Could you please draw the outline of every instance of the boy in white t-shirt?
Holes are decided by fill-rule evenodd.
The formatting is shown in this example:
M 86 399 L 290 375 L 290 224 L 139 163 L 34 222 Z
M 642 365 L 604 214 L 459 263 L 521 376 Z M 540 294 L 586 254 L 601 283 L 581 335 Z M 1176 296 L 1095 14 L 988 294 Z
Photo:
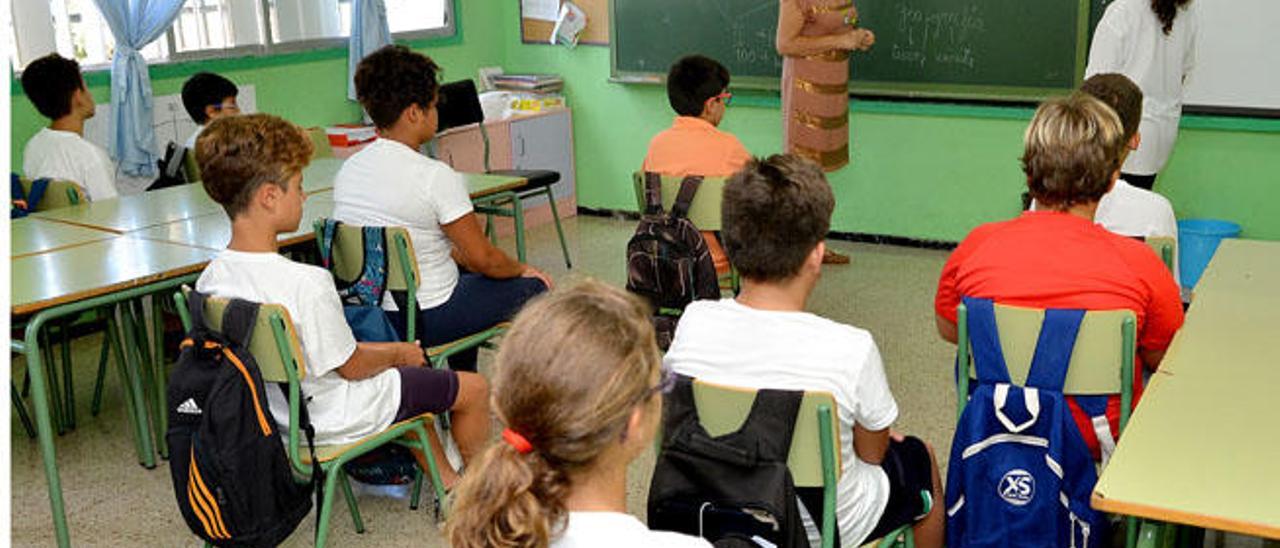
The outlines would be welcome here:
M 417 152 L 421 146 L 434 137 L 438 124 L 436 105 L 438 97 L 437 66 L 428 58 L 403 46 L 387 46 L 365 57 L 358 65 L 354 80 L 359 101 L 378 129 L 379 138 L 348 159 L 335 177 L 333 217 L 340 222 L 371 226 L 402 226 L 408 230 L 422 277 L 418 290 L 418 329 L 426 346 L 444 344 L 484 330 L 510 318 L 527 300 L 551 287 L 551 279 L 537 269 L 514 260 L 486 240 L 475 215 L 463 177 L 447 165 Z M 476 349 L 453 355 L 448 362 L 453 369 L 475 371 Z M 404 312 L 392 314 L 393 323 L 405 324 Z M 397 310 L 392 298 L 384 300 L 384 309 Z
M 209 122 L 222 116 L 241 114 L 237 101 L 238 87 L 228 79 L 220 75 L 207 72 L 200 72 L 190 77 L 183 85 L 181 95 L 184 108 L 198 127 L 186 141 L 185 148 L 192 152 L 195 148 L 197 139 Z
M 90 200 L 114 199 L 118 194 L 114 180 L 115 166 L 105 151 L 83 138 L 85 121 L 94 116 L 96 107 L 92 96 L 85 86 L 77 61 L 52 53 L 27 65 L 22 74 L 22 85 L 25 94 L 40 114 L 51 120 L 50 126 L 42 129 L 27 142 L 24 152 L 23 171 L 28 178 L 47 178 L 67 180 L 78 184 Z
M 480 375 L 429 368 L 418 343 L 357 343 L 348 327 L 330 272 L 318 267 L 294 262 L 278 254 L 277 236 L 298 229 L 303 208 L 302 173 L 313 151 L 310 140 L 299 127 L 269 114 L 218 118 L 207 127 L 195 150 L 206 192 L 225 209 L 232 223 L 232 236 L 227 248 L 211 261 L 197 281 L 197 290 L 214 295 L 282 305 L 287 309 L 299 336 L 307 372 L 300 382 L 319 445 L 346 444 L 384 429 L 390 424 L 428 412 L 452 411 L 452 434 L 466 463 L 483 448 L 489 437 L 488 385 Z M 280 391 L 268 390 L 268 400 L 274 419 L 283 426 L 288 424 L 288 405 Z M 458 480 L 457 472 L 445 465 L 441 470 L 446 489 Z M 433 432 L 431 435 L 437 463 L 447 463 Z
M 855 547 L 904 525 L 913 524 L 918 546 L 941 546 L 943 538 L 942 491 L 931 448 L 917 438 L 896 435 L 890 428 L 898 413 L 875 342 L 869 332 L 803 311 L 819 278 L 834 198 L 819 166 L 795 155 L 776 155 L 764 160 L 753 160 L 729 180 L 724 189 L 722 234 L 729 260 L 742 276 L 742 291 L 736 299 L 695 302 L 685 309 L 665 361 L 675 372 L 711 382 L 741 387 L 826 391 L 833 394 L 837 403 L 843 468 L 839 479 L 836 511 L 840 545 Z M 813 525 L 806 520 L 811 538 L 817 534 Z

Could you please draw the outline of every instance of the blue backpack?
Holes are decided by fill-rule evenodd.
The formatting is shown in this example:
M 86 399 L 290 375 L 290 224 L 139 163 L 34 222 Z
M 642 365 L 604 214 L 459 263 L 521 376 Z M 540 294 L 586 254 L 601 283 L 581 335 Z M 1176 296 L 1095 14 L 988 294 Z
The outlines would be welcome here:
M 49 178 L 38 178 L 32 181 L 30 191 L 25 190 L 22 184 L 20 176 L 15 173 L 11 173 L 11 219 L 22 218 L 37 210 L 50 182 Z
M 334 275 L 337 292 L 344 306 L 344 314 L 356 340 L 362 342 L 399 342 L 401 337 L 380 306 L 387 289 L 387 261 L 385 227 L 370 226 L 362 228 L 363 246 L 362 264 L 358 277 L 353 280 L 343 280 Z M 321 263 L 324 268 L 333 272 L 332 257 L 334 238 L 341 223 L 332 219 L 324 219 L 318 239 Z M 397 302 L 403 307 L 404 303 Z
M 1090 494 L 1098 478 L 1094 462 L 1073 420 L 1062 391 L 1070 358 L 1084 310 L 1047 309 L 1025 386 L 1012 385 L 998 338 L 992 301 L 965 297 L 969 330 L 978 383 L 961 415 L 953 441 L 946 486 L 947 524 L 947 545 L 953 548 L 967 546 L 1032 546 L 1086 548 L 1106 543 L 1106 517 L 1089 506 Z M 968 374 L 962 366 L 957 374 Z

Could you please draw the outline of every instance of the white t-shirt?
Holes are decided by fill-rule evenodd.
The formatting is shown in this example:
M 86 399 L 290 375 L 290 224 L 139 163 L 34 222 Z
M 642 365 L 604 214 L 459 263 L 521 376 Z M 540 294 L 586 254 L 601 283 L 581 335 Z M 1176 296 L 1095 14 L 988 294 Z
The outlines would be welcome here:
M 400 377 L 395 370 L 387 370 L 369 378 L 353 381 L 342 378 L 336 371 L 356 350 L 356 342 L 346 322 L 331 274 L 320 267 L 293 262 L 275 253 L 252 253 L 224 250 L 211 261 L 195 284 L 198 291 L 222 297 L 237 298 L 259 303 L 280 304 L 288 311 L 303 348 L 305 375 L 300 381 L 302 393 L 309 399 L 309 417 L 316 431 L 316 442 L 323 445 L 345 444 L 385 429 L 393 420 L 400 404 Z M 267 390 L 269 405 L 278 426 L 283 429 L 288 426 L 288 402 L 278 389 Z
M 1157 193 L 1133 186 L 1122 180 L 1117 180 L 1113 189 L 1101 198 L 1095 216 L 1095 222 L 1112 232 L 1126 236 L 1157 237 L 1169 237 L 1174 239 L 1175 258 L 1177 247 L 1177 226 L 1174 211 L 1168 199 Z M 1174 260 L 1174 279 L 1178 279 L 1178 261 Z
M 23 171 L 27 178 L 48 178 L 68 180 L 76 183 L 84 190 L 90 201 L 114 198 L 118 196 L 114 180 L 115 168 L 106 151 L 73 132 L 50 129 L 46 127 L 42 129 L 27 142 L 24 153 Z
M 597 548 L 601 547 L 618 548 L 662 548 L 666 547 L 679 548 L 708 548 L 712 545 L 702 538 L 664 531 L 652 531 L 632 515 L 614 512 L 570 512 L 564 532 L 550 542 L 550 548 Z
M 193 133 L 189 137 L 184 146 L 192 154 L 194 154 L 194 149 L 198 138 L 204 129 L 205 129 L 206 125 L 199 125 Z
M 430 158 L 397 141 L 379 138 L 344 162 L 335 179 L 333 218 L 344 223 L 380 226 L 399 226 L 407 228 L 414 248 L 422 279 L 417 295 L 419 307 L 425 309 L 436 307 L 448 300 L 458 280 L 458 268 L 451 255 L 452 243 L 441 228 L 474 210 L 463 177 L 446 164 Z M 383 305 L 389 310 L 395 310 L 391 298 L 385 298 Z
M 1127 173 L 1146 175 L 1158 173 L 1164 166 L 1175 143 L 1183 101 L 1185 79 L 1195 64 L 1195 47 L 1198 24 L 1197 2 L 1191 2 L 1178 10 L 1169 35 L 1163 33 L 1162 24 L 1151 8 L 1150 0 L 1115 0 L 1106 9 L 1095 31 L 1085 72 L 1085 78 L 1102 73 L 1121 73 L 1133 80 L 1144 94 L 1140 132 L 1142 137 L 1140 147 L 1128 157 L 1122 169 Z
M 889 491 L 888 478 L 880 466 L 862 462 L 854 453 L 852 428 L 856 424 L 873 431 L 889 427 L 897 419 L 898 409 L 887 382 L 880 355 L 870 332 L 804 312 L 765 311 L 747 307 L 730 298 L 718 301 L 696 301 L 686 308 L 664 360 L 675 372 L 718 384 L 758 389 L 762 388 L 827 391 L 835 397 L 841 429 L 842 469 L 837 492 L 837 520 L 843 545 L 858 547 L 872 530 L 886 508 Z

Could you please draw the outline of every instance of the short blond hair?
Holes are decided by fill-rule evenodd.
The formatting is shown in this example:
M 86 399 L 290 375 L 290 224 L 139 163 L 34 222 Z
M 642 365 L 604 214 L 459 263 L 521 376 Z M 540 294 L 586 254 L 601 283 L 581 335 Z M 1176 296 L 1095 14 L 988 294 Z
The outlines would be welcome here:
M 273 184 L 286 191 L 288 181 L 308 165 L 314 146 L 304 130 L 289 121 L 270 114 L 250 114 L 235 116 L 219 117 L 208 124 L 197 139 L 195 154 L 204 188 L 213 200 L 223 206 L 229 217 L 233 219 L 246 210 L 252 196 L 264 184 Z
M 1068 97 L 1050 99 L 1041 104 L 1026 131 L 1024 139 L 1024 153 L 1021 159 L 1030 194 L 1039 204 L 1051 209 L 1064 209 L 1074 205 L 1098 201 L 1109 189 L 1112 175 L 1119 167 L 1126 144 L 1124 128 L 1113 109 L 1090 95 L 1078 92 Z

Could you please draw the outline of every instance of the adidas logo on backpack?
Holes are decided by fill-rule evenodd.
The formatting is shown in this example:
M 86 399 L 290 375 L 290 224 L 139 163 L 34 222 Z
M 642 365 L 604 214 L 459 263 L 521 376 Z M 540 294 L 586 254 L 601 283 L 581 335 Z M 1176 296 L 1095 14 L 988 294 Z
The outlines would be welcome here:
M 176 412 L 179 413 L 193 415 L 203 414 L 201 410 L 192 398 L 188 398 L 177 407 Z

